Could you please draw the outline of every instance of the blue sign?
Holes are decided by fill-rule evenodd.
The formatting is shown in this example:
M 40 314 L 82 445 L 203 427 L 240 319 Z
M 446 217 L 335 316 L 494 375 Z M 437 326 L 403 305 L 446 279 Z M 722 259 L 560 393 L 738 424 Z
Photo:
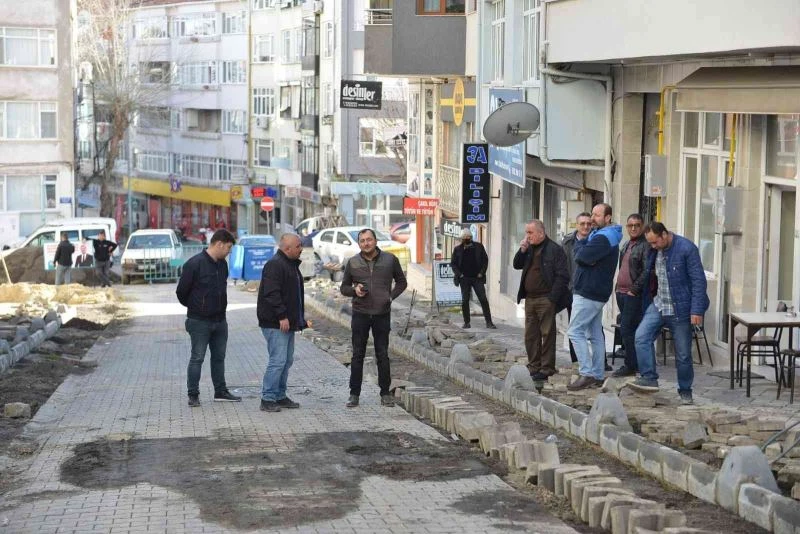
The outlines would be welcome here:
M 462 162 L 462 186 L 461 219 L 462 223 L 489 223 L 489 211 L 491 178 L 488 169 L 488 146 L 484 143 L 465 143 L 463 147 Z
M 525 187 L 525 172 L 526 146 L 525 141 L 510 147 L 497 147 L 489 144 L 489 171 L 504 180 L 520 187 Z M 520 89 L 490 89 L 490 112 L 508 103 L 524 101 L 524 91 Z
M 60 197 L 60 204 L 71 204 L 72 202 L 72 198 L 70 197 Z

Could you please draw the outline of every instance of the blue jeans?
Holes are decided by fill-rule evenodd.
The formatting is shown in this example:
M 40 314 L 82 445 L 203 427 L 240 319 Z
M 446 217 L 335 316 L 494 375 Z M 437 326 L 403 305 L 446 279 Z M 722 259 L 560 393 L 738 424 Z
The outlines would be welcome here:
M 648 307 L 640 324 L 636 331 L 635 340 L 639 371 L 641 376 L 646 379 L 653 380 L 658 379 L 654 342 L 660 334 L 663 326 L 667 327 L 672 335 L 675 349 L 678 384 L 678 391 L 691 393 L 694 375 L 691 348 L 693 334 L 690 317 L 663 316 L 652 302 Z
M 280 401 L 287 397 L 286 393 L 289 370 L 293 362 L 294 342 L 295 332 L 291 331 L 284 333 L 280 329 L 262 328 L 262 334 L 267 342 L 268 354 L 268 364 L 262 381 L 262 400 L 274 402 Z
M 605 303 L 588 299 L 575 293 L 573 298 L 571 318 L 567 334 L 574 347 L 579 364 L 579 372 L 581 376 L 592 377 L 598 380 L 604 380 L 605 364 L 605 341 L 602 323 L 602 311 Z
M 55 285 L 70 284 L 71 282 L 71 266 L 56 265 Z
M 210 348 L 210 365 L 212 382 L 216 393 L 224 392 L 227 388 L 225 381 L 225 359 L 228 334 L 228 326 L 225 320 L 219 321 L 201 320 L 187 317 L 185 323 L 185 329 L 189 333 L 191 342 L 191 355 L 187 371 L 187 385 L 188 395 L 199 395 L 199 381 L 206 350 Z

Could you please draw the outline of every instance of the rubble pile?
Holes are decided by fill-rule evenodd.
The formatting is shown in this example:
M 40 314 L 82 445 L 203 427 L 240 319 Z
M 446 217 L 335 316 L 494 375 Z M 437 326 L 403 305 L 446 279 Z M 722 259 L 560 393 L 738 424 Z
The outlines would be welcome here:
M 55 271 L 48 271 L 44 270 L 43 247 L 24 247 L 13 251 L 5 256 L 5 261 L 12 282 L 17 283 L 55 284 Z M 100 281 L 93 268 L 71 269 L 71 279 L 73 283 L 89 286 L 100 286 Z M 4 272 L 0 271 L 0 281 L 7 282 Z M 119 278 L 113 271 L 110 275 L 113 280 Z

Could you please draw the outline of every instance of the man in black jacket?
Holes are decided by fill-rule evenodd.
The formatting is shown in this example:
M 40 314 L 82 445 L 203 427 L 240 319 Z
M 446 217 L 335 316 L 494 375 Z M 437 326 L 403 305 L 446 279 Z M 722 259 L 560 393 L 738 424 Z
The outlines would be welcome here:
M 350 382 L 350 394 L 346 407 L 358 407 L 363 375 L 363 366 L 369 334 L 371 329 L 373 338 L 382 406 L 395 406 L 389 391 L 391 381 L 388 348 L 391 323 L 391 303 L 407 288 L 407 281 L 399 261 L 393 254 L 382 251 L 377 247 L 377 240 L 374 231 L 370 229 L 363 229 L 358 234 L 358 242 L 361 252 L 348 260 L 345 265 L 344 274 L 340 289 L 342 294 L 352 298 L 352 354 Z
M 528 357 L 528 368 L 534 380 L 544 380 L 556 373 L 555 362 L 556 331 L 555 316 L 568 305 L 570 294 L 568 289 L 569 271 L 566 254 L 558 244 L 547 237 L 543 223 L 539 220 L 531 220 L 525 227 L 526 236 L 513 260 L 513 268 L 522 271 L 517 303 L 525 299 L 525 344 Z
M 278 251 L 263 267 L 257 303 L 257 318 L 268 347 L 268 363 L 262 382 L 261 411 L 278 412 L 281 408 L 294 409 L 299 408 L 299 403 L 292 401 L 286 394 L 287 383 L 289 370 L 293 362 L 295 332 L 300 331 L 309 326 L 304 315 L 304 292 L 303 277 L 299 269 L 301 263 L 300 256 L 303 249 L 300 237 L 295 234 L 288 233 L 281 236 Z
M 199 382 L 206 350 L 210 349 L 211 376 L 215 391 L 213 400 L 239 402 L 242 398 L 229 393 L 225 381 L 225 358 L 228 330 L 226 319 L 228 266 L 225 259 L 230 252 L 235 240 L 232 234 L 226 230 L 218 230 L 213 234 L 210 244 L 206 249 L 185 262 L 176 292 L 179 302 L 188 308 L 185 328 L 191 338 L 191 355 L 187 371 L 188 404 L 192 407 L 200 406 L 199 395 Z
M 616 285 L 616 298 L 620 312 L 619 327 L 625 353 L 624 364 L 611 375 L 617 377 L 634 376 L 638 370 L 637 355 L 635 345 L 635 338 L 636 330 L 643 317 L 643 311 L 642 295 L 645 283 L 644 273 L 648 254 L 650 247 L 643 234 L 643 217 L 636 212 L 627 218 L 626 227 L 630 239 L 621 247 L 617 280 Z
M 486 271 L 488 267 L 488 256 L 482 244 L 474 241 L 471 231 L 465 228 L 461 234 L 462 242 L 454 248 L 451 261 L 451 267 L 454 273 L 454 282 L 460 286 L 462 297 L 462 313 L 464 321 L 463 329 L 470 328 L 470 303 L 471 293 L 473 289 L 480 303 L 486 323 L 486 327 L 492 329 L 496 328 L 492 321 L 490 307 L 486 296 L 485 287 Z
M 97 239 L 92 239 L 95 256 L 95 263 L 96 273 L 100 279 L 101 283 L 101 287 L 111 287 L 111 283 L 109 275 L 111 255 L 118 246 L 115 242 L 106 239 L 106 235 L 104 231 L 99 231 Z
M 70 242 L 67 232 L 62 232 L 60 236 L 60 241 L 56 249 L 54 260 L 56 270 L 55 279 L 55 285 L 67 284 L 71 283 L 71 269 L 73 262 L 73 255 L 75 250 L 74 245 Z

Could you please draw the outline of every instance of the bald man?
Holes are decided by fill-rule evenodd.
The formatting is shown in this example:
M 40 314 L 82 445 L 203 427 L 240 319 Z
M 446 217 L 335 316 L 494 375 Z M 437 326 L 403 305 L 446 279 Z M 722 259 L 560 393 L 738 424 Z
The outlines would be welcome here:
M 257 303 L 257 318 L 268 347 L 268 364 L 263 378 L 260 410 L 267 412 L 278 412 L 282 409 L 299 409 L 299 403 L 293 401 L 286 395 L 288 372 L 293 362 L 294 342 L 295 333 L 309 327 L 304 315 L 304 291 L 303 278 L 299 269 L 302 247 L 300 237 L 295 234 L 288 233 L 281 236 L 277 253 L 264 265 Z

